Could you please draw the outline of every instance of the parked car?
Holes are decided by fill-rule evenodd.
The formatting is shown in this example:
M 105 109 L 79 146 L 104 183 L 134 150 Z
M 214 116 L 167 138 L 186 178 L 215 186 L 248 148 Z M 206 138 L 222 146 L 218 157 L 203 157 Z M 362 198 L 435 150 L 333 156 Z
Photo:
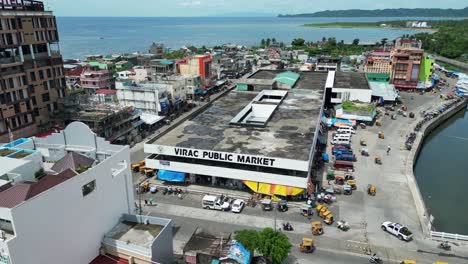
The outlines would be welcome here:
M 356 132 L 354 128 L 352 127 L 341 127 L 337 129 L 337 133 L 341 134 L 345 133 L 343 134 L 355 134 Z
M 231 211 L 235 213 L 240 213 L 243 209 L 245 204 L 243 200 L 239 199 L 235 199 L 231 207 Z
M 398 223 L 395 223 L 388 221 L 384 222 L 383 222 L 381 226 L 382 230 L 386 231 L 396 236 L 401 240 L 409 241 L 412 240 L 412 233 L 410 232 L 408 228 Z
M 223 211 L 227 211 L 230 209 L 230 205 L 229 201 L 226 201 L 222 196 L 206 195 L 205 195 L 202 200 L 202 208 L 206 209 L 219 210 Z

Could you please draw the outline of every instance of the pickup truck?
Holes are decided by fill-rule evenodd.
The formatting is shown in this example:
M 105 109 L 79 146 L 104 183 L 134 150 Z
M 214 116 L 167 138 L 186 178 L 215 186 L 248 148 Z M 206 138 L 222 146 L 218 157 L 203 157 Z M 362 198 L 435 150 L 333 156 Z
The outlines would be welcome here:
M 383 222 L 381 226 L 382 230 L 392 234 L 396 236 L 401 240 L 409 241 L 412 240 L 412 234 L 408 229 L 408 228 L 398 223 L 395 223 L 388 221 L 384 222 Z

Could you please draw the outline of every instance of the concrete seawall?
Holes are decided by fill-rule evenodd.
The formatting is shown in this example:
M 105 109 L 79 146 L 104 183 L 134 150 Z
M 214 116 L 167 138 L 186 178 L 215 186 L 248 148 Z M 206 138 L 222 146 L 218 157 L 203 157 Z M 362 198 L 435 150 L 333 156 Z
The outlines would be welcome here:
M 447 111 L 428 122 L 422 127 L 415 140 L 412 149 L 409 153 L 406 162 L 406 166 L 405 170 L 409 186 L 414 199 L 417 212 L 424 236 L 428 238 L 430 237 L 430 232 L 432 229 L 432 225 L 430 219 L 430 215 L 428 212 L 414 174 L 414 166 L 424 142 L 424 138 L 429 134 L 437 127 L 443 123 L 448 119 L 460 111 L 466 109 L 468 102 L 466 99 L 451 107 L 451 109 Z M 412 132 L 415 126 L 411 126 L 411 130 Z

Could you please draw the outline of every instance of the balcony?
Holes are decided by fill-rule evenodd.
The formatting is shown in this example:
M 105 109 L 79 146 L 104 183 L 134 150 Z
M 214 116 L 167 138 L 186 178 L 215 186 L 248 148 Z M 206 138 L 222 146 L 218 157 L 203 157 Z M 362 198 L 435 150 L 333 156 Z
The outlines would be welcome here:
M 6 64 L 21 63 L 20 57 L 18 56 L 13 56 L 11 57 L 0 57 L 0 64 Z
M 26 11 L 45 11 L 43 2 L 38 1 L 24 0 L 20 0 L 16 2 L 18 3 L 5 3 L 11 1 L 1 1 L 0 6 L 2 10 Z

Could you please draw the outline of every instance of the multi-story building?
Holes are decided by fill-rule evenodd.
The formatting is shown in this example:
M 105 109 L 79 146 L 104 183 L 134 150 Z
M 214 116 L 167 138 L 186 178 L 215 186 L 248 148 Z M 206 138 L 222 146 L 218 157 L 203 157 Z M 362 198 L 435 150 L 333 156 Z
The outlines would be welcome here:
M 139 132 L 142 123 L 140 119 L 141 112 L 132 107 L 121 107 L 117 105 L 108 104 L 96 106 L 90 105 L 86 106 L 82 106 L 77 110 L 70 113 L 65 118 L 65 122 L 68 123 L 77 121 L 87 124 L 97 135 L 106 139 L 107 141 L 118 144 L 129 144 L 140 140 Z
M 140 82 L 123 79 L 116 82 L 117 95 L 119 102 L 122 106 L 132 106 L 140 110 L 145 113 L 156 115 L 166 115 L 174 111 L 179 109 L 181 105 L 189 99 L 194 99 L 196 91 L 200 86 L 200 77 L 197 75 L 172 75 L 164 77 L 159 77 L 150 81 L 146 81 Z M 158 76 L 153 76 L 150 78 L 155 78 Z
M 98 136 L 82 123 L 77 122 L 69 125 L 64 130 L 44 138 L 36 138 L 20 139 L 0 148 L 13 151 L 8 157 L 0 157 L 1 164 L 15 164 L 17 170 L 12 173 L 8 170 L 9 166 L 2 168 L 1 179 L 6 174 L 21 175 L 24 181 L 0 180 L 0 263 L 15 264 L 38 263 L 63 263 L 76 264 L 89 263 L 103 253 L 121 257 L 127 260 L 133 259 L 134 263 L 172 263 L 172 227 L 171 220 L 133 215 L 135 209 L 134 192 L 130 167 L 130 154 L 128 146 L 113 145 Z
M 421 48 L 421 41 L 405 39 L 397 39 L 395 46 L 391 53 L 392 63 L 392 68 L 391 83 L 393 83 L 397 89 L 416 89 L 418 84 L 421 67 L 421 62 L 425 52 Z
M 392 71 L 392 61 L 390 55 L 390 51 L 374 51 L 368 56 L 367 57 L 364 66 L 364 71 L 367 73 L 381 73 L 390 74 Z
M 199 75 L 201 79 L 202 88 L 210 87 L 212 80 L 212 73 L 211 66 L 212 62 L 211 55 L 196 55 L 196 56 L 184 59 L 178 62 L 177 67 L 177 72 L 181 74 L 188 75 Z
M 80 67 L 75 68 L 66 72 L 65 75 L 66 85 L 69 90 L 80 90 L 81 88 L 81 82 L 80 78 L 83 73 L 85 69 L 85 68 L 80 66 Z
M 84 70 L 80 76 L 81 86 L 84 89 L 89 89 L 94 92 L 95 90 L 100 89 L 108 89 L 113 88 L 113 78 L 111 73 L 107 70 L 94 70 L 91 68 L 87 68 L 89 69 Z
M 30 136 L 38 132 L 38 128 L 49 123 L 50 115 L 60 107 L 61 100 L 65 95 L 65 82 L 62 58 L 60 54 L 59 41 L 55 17 L 51 11 L 45 11 L 43 2 L 25 0 L 23 1 L 2 1 L 0 8 L 0 84 L 1 88 L 0 97 L 0 141 L 7 141 L 10 137 L 8 131 L 12 132 L 12 136 L 17 138 Z
M 322 56 L 317 58 L 316 67 L 316 71 L 325 72 L 331 71 L 335 71 L 339 68 L 341 60 L 339 59 L 341 58 L 334 58 L 327 56 Z

